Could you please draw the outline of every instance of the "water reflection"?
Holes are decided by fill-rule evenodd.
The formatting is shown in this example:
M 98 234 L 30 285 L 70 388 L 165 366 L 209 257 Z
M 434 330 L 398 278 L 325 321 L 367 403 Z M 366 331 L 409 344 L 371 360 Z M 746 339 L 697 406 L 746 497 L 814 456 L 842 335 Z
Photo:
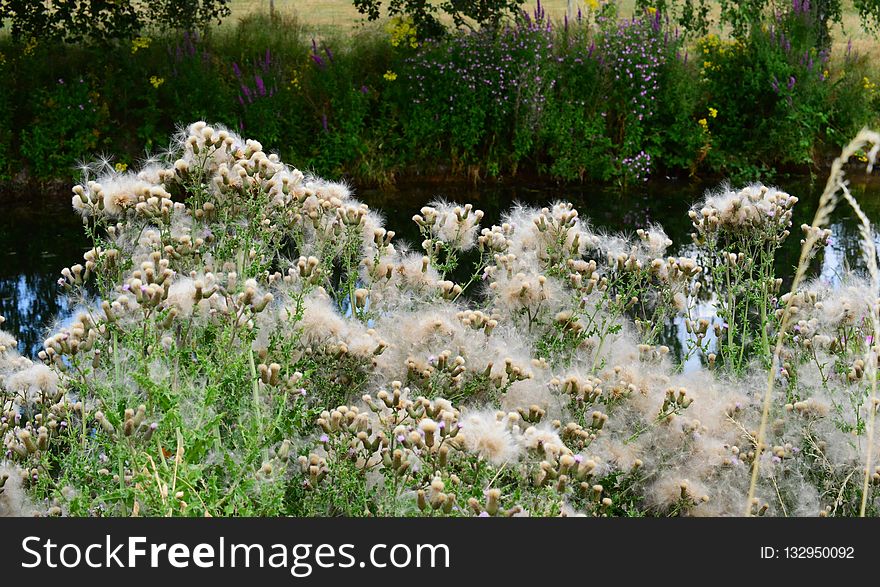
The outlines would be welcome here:
M 62 295 L 56 283 L 62 268 L 82 260 L 82 255 L 88 247 L 79 217 L 71 212 L 68 196 L 26 192 L 13 194 L 0 194 L 0 250 L 4 251 L 0 263 L 0 314 L 7 318 L 3 329 L 17 337 L 20 352 L 31 357 L 41 348 L 41 343 L 47 331 L 57 319 L 63 320 L 71 314 L 74 303 L 68 296 Z
M 690 225 L 686 210 L 712 185 L 664 182 L 650 184 L 624 192 L 614 188 L 589 186 L 482 185 L 404 186 L 396 190 L 364 190 L 359 193 L 361 198 L 384 213 L 388 225 L 403 239 L 415 244 L 421 241 L 416 225 L 409 220 L 423 205 L 436 198 L 472 203 L 486 212 L 486 222 L 495 223 L 513 203 L 544 206 L 557 200 L 571 201 L 598 230 L 632 232 L 653 222 L 662 225 L 674 243 L 670 255 L 691 254 Z M 0 312 L 7 320 L 4 329 L 18 337 L 20 353 L 32 356 L 41 348 L 41 342 L 54 323 L 69 319 L 80 301 L 61 294 L 56 282 L 62 268 L 81 261 L 83 252 L 89 248 L 79 218 L 69 209 L 69 198 L 65 195 L 30 194 L 0 195 L 0 244 L 5 252 L 0 262 Z M 833 217 L 831 245 L 814 262 L 812 274 L 833 284 L 837 284 L 846 269 L 864 269 L 858 226 L 851 211 L 843 203 Z M 792 234 L 777 257 L 777 274 L 789 280 L 799 256 L 800 224 L 811 222 L 822 185 L 800 179 L 778 182 L 779 187 L 801 198 L 794 213 Z M 880 220 L 880 184 L 855 184 L 850 188 L 871 220 Z M 684 321 L 678 320 L 664 326 L 663 339 L 679 357 L 686 351 Z M 711 304 L 703 299 L 697 309 L 698 317 L 715 318 Z M 684 368 L 696 368 L 698 359 L 692 357 Z

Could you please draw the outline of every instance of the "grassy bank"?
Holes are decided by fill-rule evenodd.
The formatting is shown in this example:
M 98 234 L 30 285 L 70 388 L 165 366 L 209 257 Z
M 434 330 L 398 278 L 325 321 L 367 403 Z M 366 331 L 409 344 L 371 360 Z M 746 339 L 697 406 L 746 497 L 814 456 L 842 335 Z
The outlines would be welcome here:
M 353 179 L 362 185 L 391 183 L 403 176 L 434 175 L 479 178 L 527 174 L 565 181 L 586 180 L 640 182 L 653 175 L 722 174 L 737 177 L 765 177 L 782 168 L 812 169 L 820 166 L 824 155 L 863 125 L 876 121 L 879 108 L 876 72 L 857 47 L 835 45 L 830 52 L 816 51 L 807 14 L 783 13 L 772 26 L 735 42 L 712 35 L 686 44 L 659 13 L 643 13 L 632 19 L 591 12 L 562 22 L 537 9 L 499 33 L 456 33 L 437 41 L 418 41 L 407 22 L 398 20 L 350 29 L 329 23 L 341 18 L 330 3 L 310 12 L 307 24 L 290 14 L 289 3 L 278 2 L 274 19 L 256 10 L 256 3 L 236 2 L 231 21 L 203 36 L 189 34 L 143 37 L 102 47 L 0 42 L 0 73 L 16 91 L 0 94 L 0 175 L 6 181 L 69 179 L 77 174 L 76 161 L 111 152 L 120 169 L 164 148 L 167 135 L 183 120 L 206 119 L 250 135 L 286 159 L 324 176 Z

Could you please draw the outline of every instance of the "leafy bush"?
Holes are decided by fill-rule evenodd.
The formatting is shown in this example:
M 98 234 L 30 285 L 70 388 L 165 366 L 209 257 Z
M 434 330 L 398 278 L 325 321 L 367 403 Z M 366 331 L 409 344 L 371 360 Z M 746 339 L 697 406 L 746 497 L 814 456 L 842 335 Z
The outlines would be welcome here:
M 552 92 L 555 84 L 552 29 L 541 12 L 537 10 L 533 18 L 523 14 L 514 25 L 496 31 L 484 30 L 448 37 L 436 42 L 425 43 L 414 57 L 408 59 L 404 74 L 413 103 L 403 123 L 408 142 L 429 150 L 439 147 L 448 150 L 456 167 L 467 168 L 485 160 L 488 170 L 513 167 L 534 149 L 534 133 L 542 124 L 546 96 Z
M 412 22 L 417 33 L 425 37 L 439 36 L 446 32 L 446 28 L 438 17 L 440 10 L 451 18 L 456 27 L 477 25 L 477 27 L 498 28 L 504 19 L 516 15 L 523 0 L 443 0 L 438 4 L 421 0 L 388 0 L 386 11 L 389 18 L 406 18 Z M 371 21 L 380 18 L 382 10 L 382 0 L 354 0 L 355 7 Z
M 0 97 L 0 181 L 8 180 L 14 154 L 13 147 L 12 118 L 14 110 L 9 96 L 10 92 L 4 92 Z M 0 52 L 0 75 L 7 76 L 7 58 Z
M 144 3 L 118 2 L 111 0 L 66 0 L 50 2 L 43 0 L 1 0 L 0 5 L 0 28 L 9 22 L 14 40 L 40 39 L 73 42 L 87 39 L 92 41 L 107 42 L 117 39 L 129 39 L 150 28 L 193 30 L 205 27 L 213 21 L 218 21 L 230 13 L 226 0 L 154 0 Z
M 20 134 L 20 152 L 33 164 L 33 172 L 38 176 L 49 176 L 58 172 L 69 177 L 75 177 L 75 167 L 83 152 L 93 152 L 105 144 L 103 129 L 107 127 L 108 110 L 99 93 L 93 90 L 90 81 L 81 77 L 70 79 L 58 78 L 54 88 L 41 90 L 34 98 L 38 111 L 31 125 Z
M 544 148 L 550 161 L 548 172 L 553 175 L 568 180 L 591 178 L 605 181 L 612 178 L 615 170 L 613 142 L 607 132 L 609 111 L 604 101 L 607 90 L 607 84 L 603 68 L 596 52 L 596 42 L 593 29 L 584 22 L 582 17 L 564 27 L 557 49 L 557 82 L 555 92 L 550 93 L 541 130 Z
M 809 23 L 809 14 L 790 12 L 779 17 L 775 25 L 765 30 L 753 30 L 746 41 L 721 41 L 712 35 L 700 41 L 701 72 L 707 88 L 708 102 L 717 114 L 707 121 L 706 129 L 712 136 L 713 152 L 709 152 L 709 161 L 719 168 L 733 170 L 739 165 L 749 164 L 748 159 L 770 165 L 774 162 L 808 165 L 812 163 L 829 124 L 828 109 L 831 93 L 828 69 L 829 53 L 816 53 L 814 30 Z M 735 157 L 738 150 L 750 153 L 749 158 Z

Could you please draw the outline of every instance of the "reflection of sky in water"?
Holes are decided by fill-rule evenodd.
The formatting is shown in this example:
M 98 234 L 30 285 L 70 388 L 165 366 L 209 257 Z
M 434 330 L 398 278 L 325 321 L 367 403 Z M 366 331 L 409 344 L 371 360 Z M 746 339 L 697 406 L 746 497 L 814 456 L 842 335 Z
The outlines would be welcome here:
M 416 244 L 421 241 L 416 226 L 408 219 L 426 203 L 438 197 L 460 202 L 470 202 L 487 213 L 483 224 L 495 223 L 514 202 L 543 206 L 557 200 L 568 200 L 598 229 L 632 232 L 653 222 L 662 225 L 674 243 L 669 255 L 691 254 L 688 208 L 710 185 L 699 186 L 667 182 L 638 188 L 625 193 L 611 187 L 569 186 L 431 186 L 405 187 L 389 192 L 367 190 L 361 193 L 362 199 L 385 214 L 390 228 L 397 231 L 398 238 Z M 82 254 L 88 247 L 79 219 L 70 211 L 68 197 L 47 197 L 37 194 L 26 198 L 0 198 L 0 245 L 7 254 L 0 260 L 0 314 L 7 318 L 4 329 L 18 338 L 20 352 L 32 356 L 39 350 L 50 328 L 71 319 L 79 302 L 61 294 L 56 282 L 62 268 L 82 261 Z M 844 208 L 833 217 L 831 244 L 821 256 L 821 265 L 814 264 L 814 274 L 836 285 L 847 267 L 863 271 L 858 228 L 851 214 Z M 799 197 L 791 235 L 778 255 L 777 275 L 790 278 L 799 256 L 800 224 L 811 221 L 821 186 L 811 186 L 803 181 L 780 182 L 780 187 Z M 852 188 L 870 219 L 880 219 L 880 185 Z M 663 329 L 662 339 L 678 353 L 686 350 L 687 336 L 683 319 L 677 319 Z M 700 300 L 693 314 L 693 319 L 706 318 L 717 323 L 710 300 Z M 699 357 L 691 357 L 683 367 L 689 371 L 699 366 Z M 711 327 L 707 335 L 711 341 L 714 336 Z
M 834 223 L 831 228 L 832 232 L 830 244 L 825 248 L 822 266 L 818 276 L 819 279 L 832 285 L 839 285 L 843 276 L 847 270 L 855 270 L 860 273 L 864 272 L 866 267 L 863 257 L 860 236 L 858 227 L 851 218 L 847 221 Z M 880 247 L 880 239 L 875 234 L 875 246 Z
M 60 292 L 57 282 L 61 268 L 81 261 L 87 245 L 79 218 L 69 209 L 69 199 L 65 196 L 53 196 L 27 192 L 22 194 L 0 194 L 0 246 L 5 253 L 0 262 L 0 312 L 6 319 L 3 329 L 17 338 L 20 352 L 31 357 L 41 348 L 43 339 L 56 319 L 65 319 L 72 313 L 74 302 Z
M 72 320 L 77 308 L 81 307 L 73 298 L 61 292 L 57 285 L 55 274 L 21 274 L 14 277 L 0 279 L 0 314 L 7 318 L 2 328 L 18 339 L 18 351 L 25 355 L 32 356 L 42 349 L 42 342 L 52 327 L 64 325 Z

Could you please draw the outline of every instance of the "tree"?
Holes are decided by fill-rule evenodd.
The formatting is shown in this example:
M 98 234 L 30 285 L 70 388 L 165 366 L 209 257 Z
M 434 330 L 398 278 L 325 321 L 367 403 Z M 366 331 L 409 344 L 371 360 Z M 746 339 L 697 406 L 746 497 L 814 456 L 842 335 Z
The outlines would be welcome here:
M 815 24 L 818 49 L 830 48 L 831 38 L 831 26 L 842 23 L 843 7 L 843 0 L 791 0 L 787 2 L 780 2 L 776 0 L 720 0 L 719 24 L 730 28 L 733 37 L 744 39 L 754 27 L 763 25 L 774 13 L 788 10 L 796 12 L 809 12 Z M 706 0 L 637 0 L 636 5 L 638 9 L 654 8 L 668 15 L 687 32 L 704 35 L 713 23 L 709 17 L 711 4 L 717 4 Z M 862 26 L 867 31 L 876 32 L 880 23 L 880 0 L 852 0 L 853 7 L 858 12 Z
M 387 15 L 391 17 L 402 16 L 411 18 L 420 38 L 436 37 L 445 33 L 445 27 L 439 17 L 441 12 L 451 17 L 453 24 L 457 27 L 497 27 L 507 18 L 518 13 L 524 0 L 444 0 L 437 5 L 429 0 L 387 0 Z M 353 0 L 355 7 L 371 21 L 379 18 L 382 10 L 382 0 Z
M 219 21 L 230 13 L 226 0 L 0 0 L 0 27 L 8 22 L 14 40 L 34 38 L 73 42 L 85 39 L 99 41 L 133 37 L 149 28 L 192 30 L 203 28 L 213 21 Z

